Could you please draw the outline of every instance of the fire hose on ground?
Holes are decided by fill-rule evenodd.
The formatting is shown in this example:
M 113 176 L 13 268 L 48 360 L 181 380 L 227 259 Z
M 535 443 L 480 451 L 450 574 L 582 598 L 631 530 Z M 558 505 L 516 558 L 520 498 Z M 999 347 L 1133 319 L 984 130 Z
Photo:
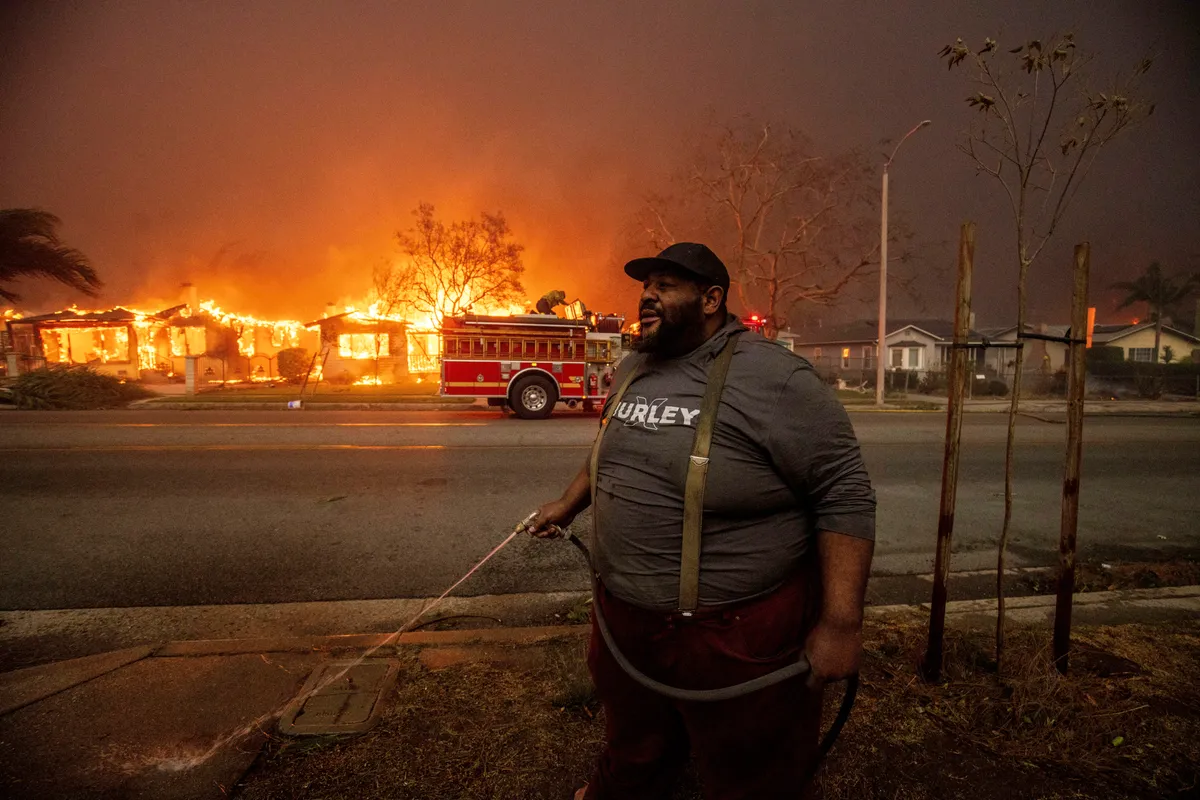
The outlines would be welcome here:
M 726 687 L 699 690 L 674 687 L 651 678 L 636 668 L 624 655 L 617 646 L 597 601 L 598 580 L 587 545 L 572 533 L 551 525 L 556 537 L 566 539 L 576 546 L 586 561 L 591 578 L 593 619 L 604 643 L 616 662 L 627 675 L 645 688 L 675 700 L 690 702 L 714 702 L 733 699 L 811 672 L 811 666 L 805 654 L 801 653 L 795 661 L 779 669 L 753 679 Z M 830 728 L 821 739 L 817 756 L 805 777 L 805 783 L 813 777 L 837 740 L 854 707 L 859 684 L 859 676 L 855 674 L 846 679 L 842 702 Z M 535 511 L 520 524 L 519 530 L 530 524 L 537 517 Z

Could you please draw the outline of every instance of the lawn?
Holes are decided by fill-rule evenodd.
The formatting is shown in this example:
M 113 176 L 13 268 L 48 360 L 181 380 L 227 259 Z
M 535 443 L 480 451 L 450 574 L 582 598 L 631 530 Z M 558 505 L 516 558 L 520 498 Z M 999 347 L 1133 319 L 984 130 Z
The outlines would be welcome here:
M 411 379 L 400 383 L 377 386 L 348 386 L 323 383 L 314 387 L 311 383 L 302 396 L 298 385 L 237 385 L 219 386 L 203 389 L 193 396 L 173 395 L 161 398 L 155 403 L 182 403 L 203 402 L 240 403 L 283 402 L 300 399 L 306 404 L 347 402 L 360 403 L 417 402 L 472 402 L 471 398 L 445 398 L 438 395 L 439 386 L 436 379 L 426 379 L 419 382 Z
M 931 800 L 935 798 L 981 800 L 1094 798 L 1098 800 L 1195 797 L 1200 757 L 1200 623 L 1079 628 L 1070 676 L 1060 678 L 1050 665 L 1046 629 L 1010 630 L 1008 667 L 999 679 L 990 656 L 989 633 L 948 632 L 946 684 L 925 684 L 914 669 L 924 646 L 925 622 L 915 614 L 868 622 L 862 684 L 854 713 L 818 779 L 824 800 Z M 533 647 L 491 648 L 480 658 L 464 660 L 401 649 L 402 675 L 377 728 L 356 738 L 274 739 L 232 794 L 245 800 L 273 800 L 277 798 L 454 800 L 566 798 L 585 781 L 603 739 L 603 711 L 596 701 L 583 662 L 582 640 L 570 640 Z M 700 797 L 694 778 L 687 778 L 676 794 L 677 800 Z

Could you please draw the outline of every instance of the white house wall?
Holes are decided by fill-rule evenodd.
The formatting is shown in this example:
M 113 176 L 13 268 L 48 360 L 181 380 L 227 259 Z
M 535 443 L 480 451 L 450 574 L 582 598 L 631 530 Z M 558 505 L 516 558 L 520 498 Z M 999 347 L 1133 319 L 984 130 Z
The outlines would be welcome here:
M 936 345 L 938 339 L 917 329 L 909 327 L 890 334 L 886 337 L 887 351 L 885 364 L 888 369 L 923 370 L 938 369 L 942 366 Z M 911 353 L 907 352 L 910 348 L 905 346 L 904 361 L 902 367 L 894 367 L 892 352 L 893 348 L 898 347 L 900 342 L 910 342 L 919 342 L 920 352 L 918 364 L 911 364 Z
M 1152 326 L 1113 340 L 1108 346 L 1122 348 L 1125 360 L 1132 360 L 1130 350 L 1140 348 L 1153 349 L 1155 336 L 1154 329 Z M 1162 353 L 1168 345 L 1172 348 L 1175 362 L 1191 355 L 1194 349 L 1200 349 L 1200 345 L 1169 330 L 1163 330 L 1159 355 L 1161 361 Z

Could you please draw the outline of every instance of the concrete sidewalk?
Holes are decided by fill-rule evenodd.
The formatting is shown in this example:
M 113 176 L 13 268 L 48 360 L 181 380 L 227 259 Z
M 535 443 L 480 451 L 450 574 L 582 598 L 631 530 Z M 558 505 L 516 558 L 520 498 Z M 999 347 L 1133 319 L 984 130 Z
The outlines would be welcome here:
M 1148 400 L 1086 400 L 1084 406 L 1085 415 L 1159 416 L 1163 415 L 1200 416 L 1200 400 L 1160 401 Z M 1066 399 L 1042 399 L 1030 398 L 1021 400 L 1020 407 L 1022 413 L 1037 414 L 1065 414 L 1067 410 Z M 1011 401 L 1007 398 L 978 398 L 964 401 L 964 412 L 993 413 L 1008 412 Z M 934 395 L 909 394 L 903 402 L 936 405 L 945 410 L 948 403 L 948 397 Z
M 334 395 L 322 395 L 318 397 L 241 399 L 235 394 L 217 398 L 201 393 L 193 396 L 175 395 L 149 398 L 131 403 L 127 408 L 140 410 L 203 411 L 274 411 L 289 410 L 288 402 L 299 399 L 303 411 L 321 410 L 336 411 L 359 410 L 395 411 L 480 411 L 489 409 L 486 401 L 473 398 L 456 398 L 433 395 L 398 395 L 379 400 L 364 398 L 333 399 Z
M 387 634 L 178 642 L 125 650 L 0 674 L 0 793 L 9 798 L 226 798 L 269 737 L 276 736 L 280 716 L 313 671 L 335 659 L 354 659 L 374 648 L 373 659 L 415 658 L 431 669 L 465 661 L 512 660 L 551 641 L 568 639 L 582 647 L 587 625 L 409 633 L 396 640 Z M 1200 586 L 1077 595 L 1074 616 L 1079 625 L 1191 619 L 1200 615 Z M 1054 597 L 1014 598 L 1009 602 L 1013 623 L 1042 624 L 1053 615 Z M 962 601 L 949 604 L 948 621 L 955 626 L 990 625 L 995 601 Z M 926 613 L 921 606 L 871 607 L 870 617 Z

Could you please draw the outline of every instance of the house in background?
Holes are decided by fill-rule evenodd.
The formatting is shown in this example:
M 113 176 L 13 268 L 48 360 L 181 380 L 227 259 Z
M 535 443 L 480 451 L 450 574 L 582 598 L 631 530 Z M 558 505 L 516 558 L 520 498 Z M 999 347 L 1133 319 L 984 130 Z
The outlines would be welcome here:
M 1124 360 L 1149 363 L 1153 360 L 1154 323 L 1123 324 L 1097 324 L 1093 331 L 1093 347 L 1115 347 L 1122 350 Z M 1023 369 L 1025 374 L 1054 374 L 1066 369 L 1069 348 L 1065 342 L 1054 342 L 1037 339 L 1026 339 L 1026 359 Z M 1171 346 L 1175 362 L 1191 355 L 1194 359 L 1200 346 L 1200 338 L 1164 325 L 1159 359 L 1167 346 Z M 1011 348 L 988 348 L 984 364 L 989 373 L 1007 379 L 1011 379 L 1015 362 L 1015 350 Z M 983 328 L 979 332 L 991 342 L 1016 342 L 1016 325 L 1003 328 Z M 1055 324 L 1027 325 L 1026 332 L 1063 338 L 1068 336 L 1071 326 Z
M 170 317 L 168 328 L 157 335 L 155 342 L 158 361 L 157 371 L 166 375 L 184 375 L 188 358 L 195 358 L 197 379 L 202 383 L 260 381 L 278 378 L 277 357 L 280 350 L 301 347 L 312 353 L 317 348 L 318 336 L 296 322 L 259 320 L 211 310 L 203 305 L 199 308 L 184 306 Z
M 1023 373 L 1052 375 L 1066 368 L 1068 345 L 1064 342 L 1054 342 L 1038 339 L 1026 339 L 1026 354 L 1023 365 Z M 982 367 L 989 376 L 1011 379 L 1015 367 L 1016 349 L 1011 347 L 987 348 Z M 1013 343 L 1017 342 L 1016 325 L 1005 327 L 981 328 L 979 332 L 988 342 Z M 1025 330 L 1029 333 L 1065 338 L 1069 330 L 1067 325 L 1032 324 L 1026 323 Z
M 7 320 L 6 372 L 11 376 L 49 365 L 88 365 L 99 372 L 131 380 L 165 381 L 174 376 L 183 376 L 188 357 L 195 359 L 198 379 L 203 382 L 266 380 L 277 377 L 276 356 L 279 350 L 300 345 L 315 351 L 317 336 L 294 323 L 263 321 L 213 313 L 181 304 L 152 314 L 118 307 L 105 311 L 80 311 L 76 309 Z
M 15 375 L 49 365 L 89 365 L 99 372 L 131 380 L 139 380 L 143 370 L 154 370 L 157 365 L 156 337 L 168 326 L 168 318 L 178 311 L 176 307 L 152 314 L 117 307 L 106 311 L 81 311 L 74 308 L 53 313 L 11 319 L 6 323 L 9 335 L 8 374 Z
M 387 318 L 377 318 L 361 312 L 345 312 L 308 323 L 304 327 L 320 329 L 320 342 L 316 363 L 320 366 L 323 379 L 328 381 L 392 383 L 409 374 L 409 348 L 408 335 L 409 323 Z
M 875 375 L 878 325 L 876 321 L 859 321 L 792 336 L 791 349 L 806 358 L 824 375 L 836 374 L 848 382 L 865 382 Z M 953 322 L 932 319 L 908 320 L 888 320 L 888 332 L 885 338 L 885 369 L 890 372 L 902 371 L 920 373 L 943 371 L 949 360 L 953 338 Z M 969 360 L 979 365 L 983 363 L 982 336 L 973 330 L 968 333 Z
M 1096 325 L 1093 332 L 1093 347 L 1103 346 L 1121 348 L 1124 353 L 1124 360 L 1129 361 L 1149 363 L 1153 361 L 1155 334 L 1155 324 L 1151 322 L 1135 324 L 1124 324 Z M 1200 338 L 1168 326 L 1164 325 L 1162 332 L 1159 355 L 1160 363 L 1166 347 L 1171 347 L 1176 362 L 1190 356 L 1194 360 L 1200 360 Z

